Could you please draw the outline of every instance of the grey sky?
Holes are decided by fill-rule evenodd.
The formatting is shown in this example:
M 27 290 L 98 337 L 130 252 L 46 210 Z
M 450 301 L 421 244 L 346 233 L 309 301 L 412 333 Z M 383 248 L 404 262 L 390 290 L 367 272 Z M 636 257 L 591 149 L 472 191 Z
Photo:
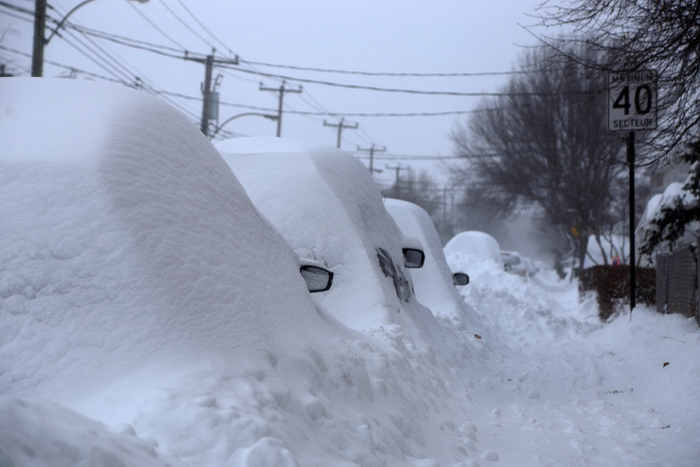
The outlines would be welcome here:
M 535 44 L 536 39 L 520 26 L 538 23 L 531 17 L 540 0 L 451 1 L 361 0 L 350 2 L 309 0 L 305 1 L 260 0 L 228 1 L 152 0 L 145 4 L 123 0 L 98 0 L 79 9 L 70 20 L 79 25 L 177 49 L 184 48 L 193 53 L 206 54 L 216 45 L 217 57 L 231 56 L 229 49 L 246 61 L 338 70 L 405 73 L 477 73 L 510 71 L 522 47 Z M 101 75 L 126 80 L 139 76 L 152 88 L 199 98 L 205 66 L 99 40 L 98 55 L 111 54 L 121 65 L 100 67 L 56 36 L 46 48 L 45 59 Z M 422 113 L 471 110 L 479 97 L 419 95 L 358 90 L 303 82 L 303 94 L 285 94 L 285 111 L 347 113 Z M 342 148 L 354 152 L 357 146 L 387 146 L 387 155 L 452 155 L 448 135 L 458 115 L 434 117 L 344 117 L 348 124 L 360 123 L 359 130 L 344 130 Z M 508 77 L 372 77 L 245 65 L 246 69 L 299 78 L 373 87 L 466 93 L 494 92 Z M 272 110 L 277 108 L 277 94 L 258 90 L 261 82 L 266 87 L 280 87 L 280 80 L 215 67 L 214 75 L 224 74 L 219 88 L 222 102 Z M 336 129 L 323 126 L 323 120 L 337 124 L 339 117 L 284 114 L 281 136 L 306 139 L 336 145 Z M 1 14 L 0 27 L 9 28 L 1 45 L 31 54 L 32 23 Z M 232 121 L 225 129 L 242 135 L 275 136 L 276 123 L 253 115 Z M 201 113 L 201 102 L 172 96 L 168 98 L 186 110 L 195 121 Z M 406 159 L 375 161 L 378 168 L 398 162 L 418 169 L 438 167 L 430 162 Z M 80 2 L 73 0 L 49 0 L 57 12 L 49 12 L 57 18 Z M 1 49 L 0 56 L 28 71 L 30 59 Z M 257 110 L 221 105 L 220 121 L 241 113 Z M 69 71 L 45 64 L 45 76 L 67 75 Z M 13 5 L 33 10 L 34 0 L 4 0 Z M 167 6 L 199 36 L 192 32 L 163 6 Z M 297 88 L 300 83 L 288 80 L 287 87 Z M 182 4 L 209 30 L 204 30 Z M 165 33 L 158 32 L 139 12 Z M 386 172 L 377 178 L 390 179 L 392 175 Z M 65 36 L 82 50 L 76 39 Z M 78 35 L 91 49 L 97 48 Z

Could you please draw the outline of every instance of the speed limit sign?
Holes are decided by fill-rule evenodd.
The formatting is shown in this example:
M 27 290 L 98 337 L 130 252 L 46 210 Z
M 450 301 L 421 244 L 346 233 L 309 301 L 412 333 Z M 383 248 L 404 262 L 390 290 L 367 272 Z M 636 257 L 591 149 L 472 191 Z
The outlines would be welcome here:
M 608 130 L 613 131 L 630 131 L 656 129 L 657 125 L 657 72 L 653 70 L 644 70 L 628 73 L 610 73 L 608 80 L 609 89 L 608 108 Z

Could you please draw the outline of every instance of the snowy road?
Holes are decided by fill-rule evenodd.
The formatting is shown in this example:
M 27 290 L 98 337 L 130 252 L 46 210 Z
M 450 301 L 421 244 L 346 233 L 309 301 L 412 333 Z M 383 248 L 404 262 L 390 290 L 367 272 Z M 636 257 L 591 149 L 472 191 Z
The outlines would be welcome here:
M 700 335 L 696 321 L 676 316 L 661 316 L 649 309 L 638 307 L 633 314 L 620 316 L 612 323 L 602 325 L 594 319 L 595 306 L 592 300 L 579 304 L 576 289 L 540 281 L 499 283 L 487 275 L 476 275 L 480 280 L 465 298 L 489 318 L 488 335 L 493 340 L 494 360 L 488 365 L 492 373 L 481 381 L 478 400 L 484 413 L 478 433 L 477 451 L 494 451 L 503 465 L 524 466 L 695 466 L 700 465 L 700 415 L 698 391 L 700 376 L 697 363 Z

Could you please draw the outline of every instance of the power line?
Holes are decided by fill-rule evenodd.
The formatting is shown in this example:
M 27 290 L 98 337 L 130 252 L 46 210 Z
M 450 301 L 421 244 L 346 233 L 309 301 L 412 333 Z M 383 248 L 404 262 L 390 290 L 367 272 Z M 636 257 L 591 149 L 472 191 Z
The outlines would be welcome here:
M 119 72 L 111 70 L 101 63 L 95 58 L 91 56 L 86 52 L 70 41 L 66 37 L 60 36 L 65 42 L 98 66 L 118 80 L 123 84 L 127 85 L 128 81 L 124 81 L 123 72 L 121 77 L 119 76 Z M 94 53 L 90 48 L 81 43 L 81 45 L 89 50 Z M 74 37 L 72 38 L 80 43 L 80 40 Z
M 127 83 L 120 79 L 112 78 L 56 62 L 50 60 L 46 60 L 44 62 L 53 66 L 88 76 L 92 78 L 98 79 L 114 83 L 125 85 L 129 87 L 133 87 L 131 84 Z M 168 92 L 158 90 L 150 86 L 146 86 L 142 89 L 148 93 L 159 97 L 191 118 L 196 121 L 199 117 L 187 109 L 171 99 L 168 98 Z M 0 44 L 0 49 L 29 58 L 31 58 L 31 54 L 14 49 Z
M 136 74 L 120 61 L 115 58 L 91 38 L 85 34 L 81 33 L 82 36 L 101 52 L 105 56 L 102 56 L 93 50 L 89 49 L 94 55 L 104 61 L 108 65 L 112 67 L 113 69 L 129 79 L 136 78 Z M 80 40 L 70 31 L 64 31 L 76 40 Z M 85 47 L 87 47 L 84 43 L 80 43 Z M 121 73 L 117 67 L 121 68 Z M 59 37 L 63 37 L 57 33 Z
M 168 46 L 150 43 L 150 42 L 134 39 L 122 36 L 77 25 L 71 23 L 64 24 L 64 28 L 71 28 L 83 33 L 87 34 L 117 43 L 121 45 L 125 45 L 130 46 L 132 43 L 137 45 L 146 46 L 159 49 L 166 50 L 173 52 L 181 53 L 187 51 L 183 48 L 178 49 Z
M 286 113 L 307 116 L 347 117 L 431 117 L 436 116 L 459 115 L 490 111 L 503 110 L 499 108 L 491 108 L 487 109 L 479 109 L 459 111 L 427 112 L 403 113 L 349 113 L 326 111 L 328 112 L 315 112 L 291 110 L 286 111 Z M 275 112 L 277 109 L 259 107 L 220 101 L 218 105 L 242 108 L 267 112 Z M 196 97 L 168 91 L 160 91 L 163 93 L 175 97 L 191 100 L 201 101 L 202 97 Z
M 174 17 L 190 31 L 207 45 L 212 48 L 216 47 L 210 42 L 199 34 L 182 19 L 169 7 L 167 5 L 163 0 L 159 0 L 159 1 L 173 17 Z
M 552 93 L 534 93 L 530 92 L 514 93 L 492 92 L 470 92 L 472 93 L 449 91 L 432 91 L 392 88 L 384 88 L 372 86 L 358 85 L 302 78 L 298 78 L 235 67 L 229 67 L 229 69 L 241 72 L 278 80 L 287 80 L 291 81 L 352 89 L 392 93 L 403 93 L 421 95 L 439 95 L 461 97 L 490 97 L 509 96 L 513 97 L 517 96 L 552 95 Z M 148 51 L 169 57 L 187 60 L 188 51 L 184 47 L 177 43 L 185 52 L 185 57 L 182 57 L 144 46 L 138 46 L 134 44 L 129 44 L 124 41 L 122 44 L 128 46 Z M 137 8 L 131 5 L 138 13 L 167 38 L 171 39 L 154 24 Z M 458 114 L 458 112 L 449 112 L 442 115 L 450 115 Z M 410 116 L 428 116 L 421 113 Z M 246 61 L 247 64 L 254 64 L 259 62 Z M 506 72 L 493 72 L 494 75 Z M 387 116 L 399 116 L 397 115 L 384 115 Z M 358 114 L 353 116 L 363 116 Z M 202 54 L 193 54 L 197 56 Z
M 221 41 L 194 15 L 187 7 L 182 0 L 177 0 L 184 10 L 194 19 L 196 23 L 216 41 L 226 49 L 231 55 L 236 55 L 228 46 Z
M 138 8 L 131 3 L 127 2 L 131 8 L 135 11 L 155 29 L 162 35 L 171 42 L 179 47 L 183 50 L 186 50 L 186 47 L 185 47 L 176 41 L 163 31 L 154 23 Z
M 298 82 L 353 89 L 392 93 L 399 93 L 423 95 L 439 95 L 461 97 L 487 97 L 510 96 L 550 95 L 553 93 L 513 93 L 491 92 L 471 92 L 471 93 L 451 91 L 429 91 L 408 89 L 390 88 L 384 88 L 372 86 L 349 84 L 303 78 L 298 78 L 282 75 L 261 72 L 257 71 L 231 67 L 231 68 L 242 72 L 270 78 L 274 78 Z
M 270 67 L 295 70 L 300 71 L 307 71 L 329 73 L 380 77 L 475 77 L 496 76 L 520 74 L 533 73 L 529 71 L 489 72 L 478 72 L 438 73 L 416 73 L 394 72 L 373 72 L 327 69 L 275 64 L 253 61 L 241 60 L 241 63 L 253 65 Z

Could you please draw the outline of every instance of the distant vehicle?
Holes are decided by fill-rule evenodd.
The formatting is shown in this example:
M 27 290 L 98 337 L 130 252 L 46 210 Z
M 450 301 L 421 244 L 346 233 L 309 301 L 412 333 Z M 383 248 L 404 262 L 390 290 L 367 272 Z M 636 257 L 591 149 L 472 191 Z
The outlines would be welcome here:
M 490 235 L 482 232 L 474 231 L 465 231 L 456 235 L 445 245 L 444 249 L 445 255 L 454 255 L 463 256 L 465 261 L 491 261 L 500 268 L 504 266 L 500 253 L 500 247 L 497 241 Z
M 324 268 L 333 272 L 333 289 L 317 296 L 320 304 L 347 326 L 364 331 L 378 322 L 392 322 L 403 308 L 421 307 L 415 298 L 414 285 L 409 271 L 423 267 L 426 257 L 420 241 L 404 235 L 384 207 L 380 192 L 365 166 L 352 156 L 333 147 L 286 138 L 236 138 L 220 142 L 216 147 L 258 209 L 280 232 L 300 257 L 315 261 Z
M 500 253 L 504 266 L 504 270 L 507 272 L 518 275 L 522 277 L 527 277 L 528 273 L 528 269 L 527 264 L 524 260 L 522 256 L 517 252 L 511 251 L 501 251 Z

